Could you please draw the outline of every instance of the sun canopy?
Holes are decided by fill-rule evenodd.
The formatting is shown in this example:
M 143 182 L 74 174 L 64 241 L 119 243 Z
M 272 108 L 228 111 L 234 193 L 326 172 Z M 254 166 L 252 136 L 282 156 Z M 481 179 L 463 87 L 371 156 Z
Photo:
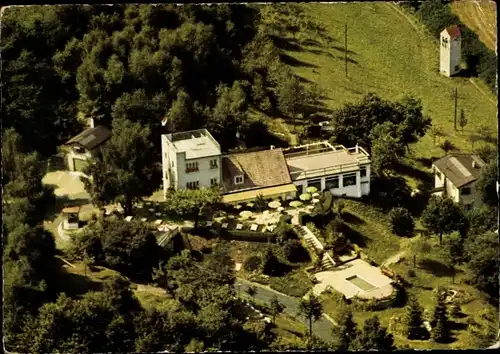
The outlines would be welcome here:
M 273 196 L 297 191 L 295 184 L 287 184 L 285 185 L 256 189 L 234 193 L 227 194 L 222 197 L 222 201 L 225 203 L 232 203 L 248 201 L 255 199 L 258 195 L 262 195 L 264 198 Z

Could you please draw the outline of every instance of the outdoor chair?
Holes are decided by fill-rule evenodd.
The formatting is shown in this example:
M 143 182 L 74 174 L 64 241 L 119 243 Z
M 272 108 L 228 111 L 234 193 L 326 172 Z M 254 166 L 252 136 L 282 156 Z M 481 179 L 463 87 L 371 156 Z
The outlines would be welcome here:
M 243 226 L 242 224 L 237 224 L 236 226 L 236 230 L 242 230 Z
M 207 221 L 206 224 L 207 227 L 211 227 L 213 225 L 213 221 Z
M 133 218 L 133 216 L 128 216 L 124 219 L 128 222 L 130 222 Z
M 143 222 L 146 222 L 148 220 L 146 219 L 148 218 L 145 217 L 141 218 L 142 223 Z
M 257 231 L 257 230 L 259 226 L 260 225 L 254 224 L 252 224 L 250 230 L 253 231 Z
M 222 226 L 223 229 L 227 229 L 228 227 L 228 223 L 223 223 Z

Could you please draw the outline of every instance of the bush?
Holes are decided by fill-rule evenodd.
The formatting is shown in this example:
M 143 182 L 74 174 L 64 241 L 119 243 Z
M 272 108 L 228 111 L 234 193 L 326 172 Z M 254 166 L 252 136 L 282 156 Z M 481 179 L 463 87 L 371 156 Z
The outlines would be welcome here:
M 415 277 L 416 276 L 416 272 L 412 269 L 409 269 L 407 272 L 407 276 L 411 278 Z
M 412 216 L 406 208 L 397 207 L 392 209 L 389 214 L 391 225 L 391 229 L 394 234 L 401 236 L 412 236 L 414 229 L 414 222 Z
M 259 269 L 261 265 L 261 258 L 258 256 L 250 256 L 250 257 L 246 259 L 243 266 L 245 270 L 251 272 L 255 271 Z
M 311 261 L 308 251 L 304 248 L 299 240 L 294 240 L 288 239 L 283 245 L 282 249 L 285 258 L 292 263 L 307 262 Z
M 271 288 L 275 290 L 283 293 L 290 296 L 298 297 L 302 297 L 313 288 L 313 284 L 308 275 L 305 272 L 299 271 L 298 272 L 294 272 L 282 277 L 271 277 L 269 283 Z

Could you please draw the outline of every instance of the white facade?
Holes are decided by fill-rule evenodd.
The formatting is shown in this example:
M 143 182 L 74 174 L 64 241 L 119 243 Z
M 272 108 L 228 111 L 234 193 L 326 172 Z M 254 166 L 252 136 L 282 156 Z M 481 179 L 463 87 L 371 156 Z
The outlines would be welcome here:
M 179 189 L 188 188 L 199 188 L 204 187 L 208 188 L 221 183 L 221 157 L 220 146 L 206 130 L 202 129 L 196 131 L 162 135 L 162 155 L 163 183 L 164 195 L 165 197 L 169 188 Z
M 443 190 L 436 193 L 436 194 L 441 196 L 445 196 L 451 199 L 456 203 L 461 205 L 465 210 L 469 210 L 480 207 L 484 204 L 480 194 L 476 188 L 476 181 L 464 185 L 459 188 L 454 185 L 436 166 L 433 166 L 434 175 L 435 183 L 435 188 L 442 188 Z
M 370 193 L 370 177 L 371 173 L 369 155 L 365 150 L 358 146 L 347 149 L 342 146 L 332 146 L 326 142 L 320 142 L 322 143 L 310 144 L 290 149 L 287 155 L 285 154 L 293 182 L 298 188 L 298 194 L 305 193 L 306 187 L 313 186 L 321 191 L 328 190 L 335 196 L 343 196 L 355 198 L 360 198 Z M 307 148 L 306 152 L 300 152 L 298 156 L 292 149 L 302 149 Z
M 461 35 L 450 35 L 448 29 L 446 29 L 441 32 L 440 37 L 440 72 L 444 75 L 449 77 L 456 74 L 460 71 L 461 55 Z

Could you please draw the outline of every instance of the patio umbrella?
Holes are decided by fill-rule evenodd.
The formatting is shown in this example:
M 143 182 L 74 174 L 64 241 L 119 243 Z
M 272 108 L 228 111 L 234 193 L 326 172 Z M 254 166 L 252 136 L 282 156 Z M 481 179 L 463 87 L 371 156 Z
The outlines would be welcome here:
M 246 210 L 241 212 L 240 211 L 239 215 L 244 218 L 247 218 L 253 215 L 253 212 Z
M 302 202 L 298 201 L 293 201 L 288 204 L 292 207 L 300 207 L 302 204 Z
M 280 212 L 284 210 L 284 207 L 281 207 L 281 206 L 277 208 L 277 211 Z
M 247 202 L 247 207 L 251 208 L 255 205 L 254 204 L 253 202 L 249 202 L 248 204 Z
M 320 194 L 316 192 L 317 193 L 314 193 L 313 192 L 312 197 L 319 197 L 320 195 Z
M 312 198 L 312 203 L 318 203 L 319 201 L 319 199 L 315 199 L 317 198 L 313 199 Z
M 308 193 L 303 193 L 305 194 L 301 194 L 299 197 L 299 199 L 303 201 L 307 201 L 311 199 L 311 195 Z
M 269 203 L 268 202 L 268 206 L 273 209 L 276 209 L 280 207 L 281 205 L 282 204 L 278 201 L 273 201 Z
M 318 191 L 319 190 L 315 187 L 313 186 L 309 186 L 311 187 L 307 187 L 306 190 L 309 193 L 314 193 Z

